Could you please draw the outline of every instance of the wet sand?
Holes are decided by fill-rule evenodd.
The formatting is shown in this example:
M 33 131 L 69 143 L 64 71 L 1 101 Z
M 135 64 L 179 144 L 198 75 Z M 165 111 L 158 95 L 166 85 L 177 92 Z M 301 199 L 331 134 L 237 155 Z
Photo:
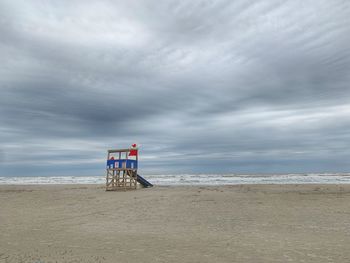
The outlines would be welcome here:
M 105 192 L 103 186 L 91 185 L 6 186 L 2 185 L 0 189 L 0 262 L 143 262 L 313 262 L 350 262 L 350 185 L 263 185 L 195 187 L 159 187 L 123 192 Z

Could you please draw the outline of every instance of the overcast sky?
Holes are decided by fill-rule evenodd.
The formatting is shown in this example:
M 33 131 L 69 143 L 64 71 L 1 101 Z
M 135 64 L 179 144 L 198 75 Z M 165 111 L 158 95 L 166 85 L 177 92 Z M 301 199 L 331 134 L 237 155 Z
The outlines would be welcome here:
M 29 1 L 1 0 L 0 6 L 0 176 L 33 175 L 104 175 L 106 152 L 108 148 L 124 148 L 135 142 L 140 144 L 141 173 L 274 173 L 297 172 L 350 172 L 350 2 L 346 0 L 219 1 L 71 1 Z

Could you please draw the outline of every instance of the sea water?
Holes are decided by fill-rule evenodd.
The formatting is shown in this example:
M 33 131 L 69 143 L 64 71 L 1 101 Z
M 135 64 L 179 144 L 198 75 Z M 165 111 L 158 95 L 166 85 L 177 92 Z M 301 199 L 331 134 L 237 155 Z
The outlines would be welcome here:
M 143 177 L 155 185 L 161 185 L 165 186 L 176 185 L 228 185 L 251 184 L 350 184 L 350 173 L 310 173 L 308 174 L 252 174 L 248 175 L 236 174 L 173 174 L 143 175 Z M 105 184 L 105 175 L 99 176 L 66 176 L 34 177 L 0 177 L 0 184 Z

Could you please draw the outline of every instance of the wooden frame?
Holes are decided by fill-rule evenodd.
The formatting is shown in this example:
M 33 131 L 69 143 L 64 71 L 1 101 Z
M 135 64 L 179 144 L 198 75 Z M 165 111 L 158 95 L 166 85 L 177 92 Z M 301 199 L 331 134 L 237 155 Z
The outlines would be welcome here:
M 138 150 L 138 148 L 130 148 L 128 149 L 118 149 L 108 150 L 107 159 L 108 160 L 111 160 L 112 154 L 117 154 L 113 160 L 114 164 L 118 162 L 118 167 L 108 165 L 108 161 L 107 161 L 106 178 L 106 191 L 126 190 L 137 189 L 137 173 L 138 155 L 135 156 L 137 160 L 133 159 L 131 165 L 129 165 L 129 154 L 131 150 Z

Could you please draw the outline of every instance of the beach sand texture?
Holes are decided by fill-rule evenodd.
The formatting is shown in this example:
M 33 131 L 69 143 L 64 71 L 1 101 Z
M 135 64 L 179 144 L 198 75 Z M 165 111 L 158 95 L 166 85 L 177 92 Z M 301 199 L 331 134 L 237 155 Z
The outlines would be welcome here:
M 350 262 L 350 185 L 258 185 L 202 187 L 198 186 L 178 187 L 159 187 L 123 192 L 105 192 L 103 186 L 91 185 L 57 185 L 9 186 L 1 185 L 0 190 L 0 262 L 33 262 L 37 263 L 58 262 L 228 262 Z

